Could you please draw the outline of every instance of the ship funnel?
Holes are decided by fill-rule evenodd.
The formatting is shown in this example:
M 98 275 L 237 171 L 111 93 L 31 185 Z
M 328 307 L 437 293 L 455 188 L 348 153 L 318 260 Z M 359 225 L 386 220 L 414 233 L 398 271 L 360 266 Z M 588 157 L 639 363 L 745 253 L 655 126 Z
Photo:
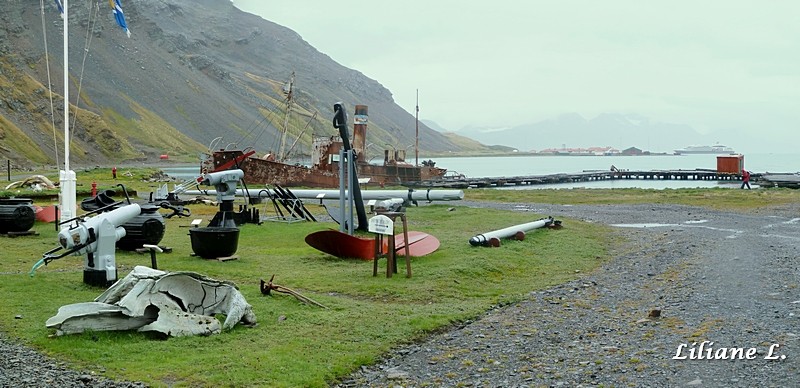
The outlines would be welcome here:
M 366 163 L 369 159 L 366 154 L 366 134 L 368 119 L 368 107 L 365 105 L 355 105 L 353 142 L 352 147 L 358 157 L 357 161 L 360 163 Z

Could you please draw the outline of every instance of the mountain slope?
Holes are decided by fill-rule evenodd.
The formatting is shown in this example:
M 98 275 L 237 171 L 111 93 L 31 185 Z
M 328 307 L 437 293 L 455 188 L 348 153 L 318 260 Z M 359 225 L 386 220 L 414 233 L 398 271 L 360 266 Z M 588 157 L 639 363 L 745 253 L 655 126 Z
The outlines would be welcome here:
M 103 2 L 97 19 L 83 2 L 70 5 L 70 95 L 72 105 L 81 86 L 75 146 L 77 163 L 100 163 L 125 160 L 150 160 L 157 154 L 167 153 L 191 161 L 217 137 L 225 138 L 217 144 L 232 144 L 264 151 L 276 149 L 286 107 L 282 86 L 295 72 L 294 98 L 298 113 L 290 119 L 289 140 L 302 135 L 297 148 L 308 150 L 311 134 L 334 134 L 330 121 L 333 103 L 343 101 L 351 114 L 355 104 L 369 105 L 368 142 L 399 147 L 415 143 L 414 117 L 394 103 L 391 93 L 381 84 L 339 64 L 312 47 L 293 31 L 237 9 L 227 0 L 140 0 L 125 4 L 125 15 L 133 35 L 129 39 L 116 25 Z M 0 15 L 0 50 L 3 60 L 0 97 L 0 157 L 37 163 L 55 163 L 63 142 L 50 124 L 47 64 L 38 3 L 6 2 Z M 47 4 L 44 12 L 53 93 L 63 92 L 62 45 L 62 23 L 53 4 Z M 458 149 L 447 137 L 420 124 L 420 148 L 425 152 L 444 152 Z M 63 103 L 56 94 L 56 129 L 63 126 Z M 13 92 L 21 80 L 38 86 L 21 95 Z M 92 26 L 85 62 L 81 49 L 87 46 L 87 26 Z M 30 142 L 41 145 L 39 153 L 26 146 Z M 89 129 L 88 117 L 96 124 Z

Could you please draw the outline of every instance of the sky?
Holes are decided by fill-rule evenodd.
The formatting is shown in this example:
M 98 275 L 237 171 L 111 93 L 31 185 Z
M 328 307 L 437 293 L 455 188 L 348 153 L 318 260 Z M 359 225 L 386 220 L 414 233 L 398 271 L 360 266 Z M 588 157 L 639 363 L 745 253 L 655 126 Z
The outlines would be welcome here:
M 794 148 L 800 141 L 800 72 L 800 2 L 792 0 L 756 1 L 728 0 L 672 1 L 611 0 L 512 1 L 414 0 L 392 1 L 343 0 L 338 2 L 315 0 L 296 1 L 233 0 L 234 6 L 291 29 L 317 49 L 340 64 L 359 71 L 390 89 L 397 104 L 413 114 L 419 90 L 420 119 L 433 121 L 447 130 L 456 131 L 465 127 L 501 128 L 551 119 L 572 111 L 590 119 L 601 113 L 636 113 L 657 121 L 692 125 L 700 133 L 728 132 L 741 140 Z

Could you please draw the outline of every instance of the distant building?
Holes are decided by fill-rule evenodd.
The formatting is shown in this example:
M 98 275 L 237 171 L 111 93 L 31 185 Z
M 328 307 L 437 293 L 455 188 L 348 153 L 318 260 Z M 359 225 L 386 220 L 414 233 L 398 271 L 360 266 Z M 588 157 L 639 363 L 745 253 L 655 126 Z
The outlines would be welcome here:
M 538 152 L 539 154 L 556 155 L 585 156 L 604 156 L 619 155 L 620 151 L 612 147 L 590 147 L 588 148 L 552 148 L 544 149 Z
M 640 149 L 635 147 L 631 147 L 626 149 L 621 152 L 622 155 L 642 155 L 645 153 Z
M 549 149 L 544 149 L 539 151 L 538 153 L 540 154 L 544 154 L 555 155 L 559 153 L 559 149 L 551 148 L 547 148 Z

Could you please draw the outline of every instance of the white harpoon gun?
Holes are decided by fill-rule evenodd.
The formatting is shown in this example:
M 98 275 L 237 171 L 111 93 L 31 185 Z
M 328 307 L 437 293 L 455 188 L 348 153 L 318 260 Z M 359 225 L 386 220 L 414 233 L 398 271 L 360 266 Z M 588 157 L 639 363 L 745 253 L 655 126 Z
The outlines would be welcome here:
M 30 272 L 31 277 L 37 268 L 54 260 L 70 255 L 84 255 L 84 283 L 99 286 L 108 286 L 117 280 L 117 273 L 115 263 L 115 256 L 116 242 L 126 235 L 126 230 L 121 226 L 140 214 L 141 210 L 140 205 L 133 203 L 108 212 L 101 213 L 80 222 L 75 225 L 64 228 L 58 233 L 59 246 L 44 253 L 42 258 L 32 268 Z

